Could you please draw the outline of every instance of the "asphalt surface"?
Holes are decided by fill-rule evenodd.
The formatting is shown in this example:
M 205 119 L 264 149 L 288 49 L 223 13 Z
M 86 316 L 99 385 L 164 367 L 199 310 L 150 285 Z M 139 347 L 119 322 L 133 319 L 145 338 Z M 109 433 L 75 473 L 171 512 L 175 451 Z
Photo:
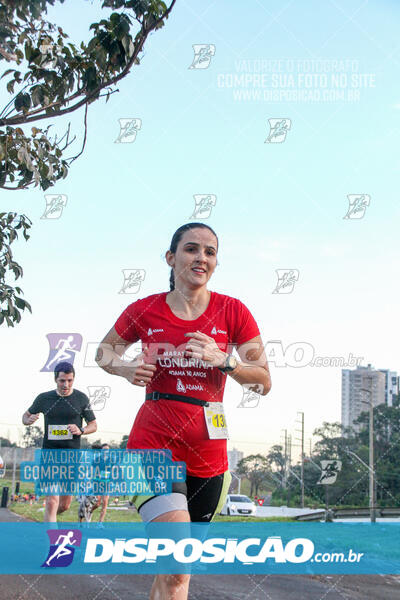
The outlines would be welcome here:
M 324 576 L 276 575 L 270 576 L 256 575 L 196 575 L 192 577 L 189 594 L 189 600 L 346 600 L 400 600 L 400 577 L 369 575 Z M 148 600 L 153 577 L 148 575 L 106 575 L 102 576 L 72 575 L 1 575 L 0 580 L 0 600 L 19 600 L 28 599 L 52 600 L 60 598 L 87 600 Z
M 188 600 L 208 600 L 212 599 L 225 600 L 400 600 L 400 576 L 360 575 L 334 575 L 328 576 L 312 575 L 196 575 L 192 576 Z M 47 575 L 0 575 L 0 600 L 65 600 L 144 600 L 148 599 L 153 577 L 148 575 Z M 17 521 L 26 520 L 5 509 L 0 509 L 0 521 Z
M 5 508 L 0 508 L 0 522 L 12 522 L 27 521 L 30 519 L 26 519 L 26 518 L 16 514 Z

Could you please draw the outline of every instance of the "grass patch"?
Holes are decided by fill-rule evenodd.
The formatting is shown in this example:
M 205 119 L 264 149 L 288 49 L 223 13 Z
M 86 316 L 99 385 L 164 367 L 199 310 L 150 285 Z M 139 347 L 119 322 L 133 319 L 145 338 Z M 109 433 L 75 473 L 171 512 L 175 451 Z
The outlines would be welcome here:
M 30 493 L 34 493 L 34 484 L 30 482 L 21 481 L 20 484 L 20 489 L 19 493 L 21 494 Z M 8 479 L 3 478 L 5 479 L 0 479 L 0 498 L 1 496 L 3 487 L 8 487 L 9 489 L 9 498 L 12 492 L 12 479 Z
M 42 522 L 44 513 L 42 501 L 30 505 L 29 503 L 11 503 L 8 508 L 17 514 L 34 521 Z M 104 522 L 141 522 L 141 519 L 135 509 L 130 508 L 127 510 L 107 510 L 106 516 Z M 223 516 L 217 515 L 213 522 L 275 522 L 294 521 L 294 519 L 286 517 L 267 517 L 269 518 Z M 58 522 L 78 522 L 78 502 L 73 499 L 69 510 L 58 516 Z M 97 522 L 100 514 L 100 509 L 95 510 L 92 518 L 92 522 Z
M 32 520 L 42 522 L 44 515 L 44 510 L 43 501 L 31 504 L 27 503 L 12 503 L 9 505 L 9 509 L 17 514 Z M 107 510 L 104 522 L 142 522 L 136 510 L 131 508 L 127 510 Z M 79 504 L 77 500 L 73 499 L 69 510 L 59 515 L 58 516 L 58 522 L 78 522 L 78 510 Z M 97 522 L 99 519 L 101 509 L 99 508 L 93 512 L 92 522 Z M 112 502 L 110 507 L 114 506 Z

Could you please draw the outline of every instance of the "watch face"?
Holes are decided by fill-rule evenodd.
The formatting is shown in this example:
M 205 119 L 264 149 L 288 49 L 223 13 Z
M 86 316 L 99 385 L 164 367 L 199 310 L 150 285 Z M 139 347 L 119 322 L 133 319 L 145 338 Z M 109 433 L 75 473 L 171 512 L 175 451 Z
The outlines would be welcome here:
M 225 368 L 230 371 L 235 369 L 237 365 L 237 361 L 235 357 L 233 355 L 229 355 L 226 362 L 226 366 Z

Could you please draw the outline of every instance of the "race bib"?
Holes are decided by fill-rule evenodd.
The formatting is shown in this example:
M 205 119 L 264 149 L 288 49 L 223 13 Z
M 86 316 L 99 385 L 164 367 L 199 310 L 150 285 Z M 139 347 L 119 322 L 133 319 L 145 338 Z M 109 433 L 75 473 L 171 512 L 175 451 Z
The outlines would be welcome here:
M 68 440 L 73 439 L 73 436 L 68 429 L 67 425 L 48 425 L 48 440 Z
M 219 402 L 213 402 L 208 405 L 203 407 L 208 433 L 210 439 L 229 439 L 229 437 L 226 420 L 225 414 L 224 412 L 223 403 Z

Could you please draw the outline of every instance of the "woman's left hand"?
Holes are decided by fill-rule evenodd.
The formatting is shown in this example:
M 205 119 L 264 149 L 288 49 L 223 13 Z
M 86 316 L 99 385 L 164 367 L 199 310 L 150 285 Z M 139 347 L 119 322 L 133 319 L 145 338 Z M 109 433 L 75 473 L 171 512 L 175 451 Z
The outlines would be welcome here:
M 185 355 L 205 361 L 215 367 L 219 367 L 224 365 L 227 354 L 220 349 L 214 339 L 207 335 L 199 331 L 183 334 L 191 339 L 187 344 L 185 352 Z

